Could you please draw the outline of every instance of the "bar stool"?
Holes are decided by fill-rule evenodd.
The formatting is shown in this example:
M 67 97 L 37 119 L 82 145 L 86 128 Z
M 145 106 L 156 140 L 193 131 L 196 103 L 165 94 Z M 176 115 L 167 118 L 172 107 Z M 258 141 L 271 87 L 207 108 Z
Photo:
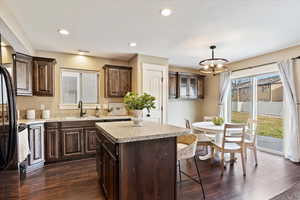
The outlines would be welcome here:
M 190 135 L 181 136 L 177 137 L 177 156 L 179 171 L 180 182 L 182 181 L 181 174 L 183 174 L 192 180 L 199 184 L 200 184 L 202 192 L 203 198 L 204 200 L 205 198 L 205 194 L 201 178 L 199 169 L 197 163 L 196 151 L 197 145 L 197 136 L 193 134 L 188 134 Z M 191 159 L 189 158 L 193 158 L 197 170 L 198 180 L 186 173 L 181 170 L 181 166 L 180 161 L 182 160 Z

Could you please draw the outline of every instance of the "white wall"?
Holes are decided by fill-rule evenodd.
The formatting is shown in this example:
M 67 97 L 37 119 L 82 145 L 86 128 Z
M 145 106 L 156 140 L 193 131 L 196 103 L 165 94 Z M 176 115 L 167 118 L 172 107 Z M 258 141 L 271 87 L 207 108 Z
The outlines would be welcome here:
M 178 126 L 185 127 L 185 124 L 184 119 L 187 119 L 191 121 L 191 123 L 197 121 L 201 121 L 202 117 L 202 112 L 203 112 L 201 108 L 202 102 L 202 100 L 169 100 L 168 103 L 167 122 L 169 124 L 175 125 Z

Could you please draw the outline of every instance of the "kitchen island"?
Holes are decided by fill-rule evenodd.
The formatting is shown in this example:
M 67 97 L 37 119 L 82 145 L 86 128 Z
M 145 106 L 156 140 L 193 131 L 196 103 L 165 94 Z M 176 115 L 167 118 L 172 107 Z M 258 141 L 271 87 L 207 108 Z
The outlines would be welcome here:
M 153 122 L 144 122 L 144 127 L 134 127 L 132 122 L 116 122 L 96 123 L 96 126 L 99 130 L 96 135 L 97 143 L 97 150 L 96 157 L 99 182 L 107 200 L 176 200 L 176 172 L 177 152 L 176 137 L 190 133 L 190 130 L 169 125 L 163 125 Z

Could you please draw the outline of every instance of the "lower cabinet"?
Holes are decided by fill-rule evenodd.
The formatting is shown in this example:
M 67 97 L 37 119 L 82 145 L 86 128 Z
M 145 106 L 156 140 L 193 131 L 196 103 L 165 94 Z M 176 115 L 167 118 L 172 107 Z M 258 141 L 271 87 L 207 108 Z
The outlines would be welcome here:
M 118 198 L 118 160 L 116 156 L 116 155 L 105 145 L 110 143 L 110 147 L 113 144 L 104 138 L 100 139 L 98 139 L 97 148 L 97 170 L 99 178 L 99 181 L 103 191 L 106 200 L 117 200 Z
M 29 143 L 31 151 L 31 153 L 29 157 L 29 164 L 32 165 L 40 162 L 44 162 L 44 128 L 43 124 L 39 124 L 37 125 L 31 125 L 29 128 Z
M 84 148 L 83 133 L 83 129 L 81 128 L 70 128 L 66 129 L 61 129 L 62 143 L 62 158 L 65 159 L 66 159 L 82 155 L 84 155 Z
M 87 128 L 84 130 L 85 144 L 85 153 L 90 154 L 95 154 L 96 152 L 96 144 L 97 142 L 96 137 L 97 129 L 95 128 Z
M 58 161 L 60 158 L 60 134 L 58 129 L 46 129 L 46 145 L 45 143 L 46 160 L 47 162 Z
M 118 195 L 118 186 L 117 188 L 118 181 L 117 183 L 118 174 L 117 176 L 118 171 L 117 159 L 108 151 L 104 148 L 103 149 L 103 161 L 102 168 L 103 166 L 102 172 L 103 174 L 102 175 L 103 179 L 102 186 L 104 193 L 107 199 L 108 200 L 116 200 Z
M 35 125 L 31 125 L 28 127 L 29 131 L 29 140 L 30 154 L 28 157 L 28 165 L 26 171 L 26 172 L 30 172 L 40 168 L 44 166 L 44 160 L 45 162 L 44 153 L 44 125 L 42 124 L 33 124 Z
M 99 122 L 122 121 L 129 121 L 130 118 L 126 119 L 122 119 L 118 120 L 114 119 L 112 120 L 90 121 L 74 121 L 52 122 L 45 122 L 45 159 L 46 163 L 56 162 L 60 161 L 76 159 L 91 157 L 96 155 L 96 151 L 99 152 L 101 148 L 97 146 L 97 134 L 98 130 L 95 126 L 95 123 Z M 97 168 L 102 164 L 97 162 Z M 109 149 L 114 147 L 109 146 Z
M 82 158 L 94 156 L 96 153 L 96 139 L 97 127 L 90 127 L 96 122 L 89 122 L 81 124 L 74 122 L 75 123 L 69 122 L 49 122 L 44 126 L 46 126 L 45 131 L 45 159 L 47 163 Z

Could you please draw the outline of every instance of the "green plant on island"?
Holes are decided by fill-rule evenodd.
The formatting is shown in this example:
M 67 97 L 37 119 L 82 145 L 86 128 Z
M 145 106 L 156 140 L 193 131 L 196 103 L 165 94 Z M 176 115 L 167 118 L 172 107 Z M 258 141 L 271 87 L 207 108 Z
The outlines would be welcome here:
M 132 110 L 140 110 L 147 109 L 148 113 L 150 112 L 150 109 L 155 109 L 155 97 L 152 96 L 146 93 L 143 94 L 139 96 L 139 95 L 133 92 L 129 92 L 125 95 L 124 99 L 124 103 L 127 109 Z

